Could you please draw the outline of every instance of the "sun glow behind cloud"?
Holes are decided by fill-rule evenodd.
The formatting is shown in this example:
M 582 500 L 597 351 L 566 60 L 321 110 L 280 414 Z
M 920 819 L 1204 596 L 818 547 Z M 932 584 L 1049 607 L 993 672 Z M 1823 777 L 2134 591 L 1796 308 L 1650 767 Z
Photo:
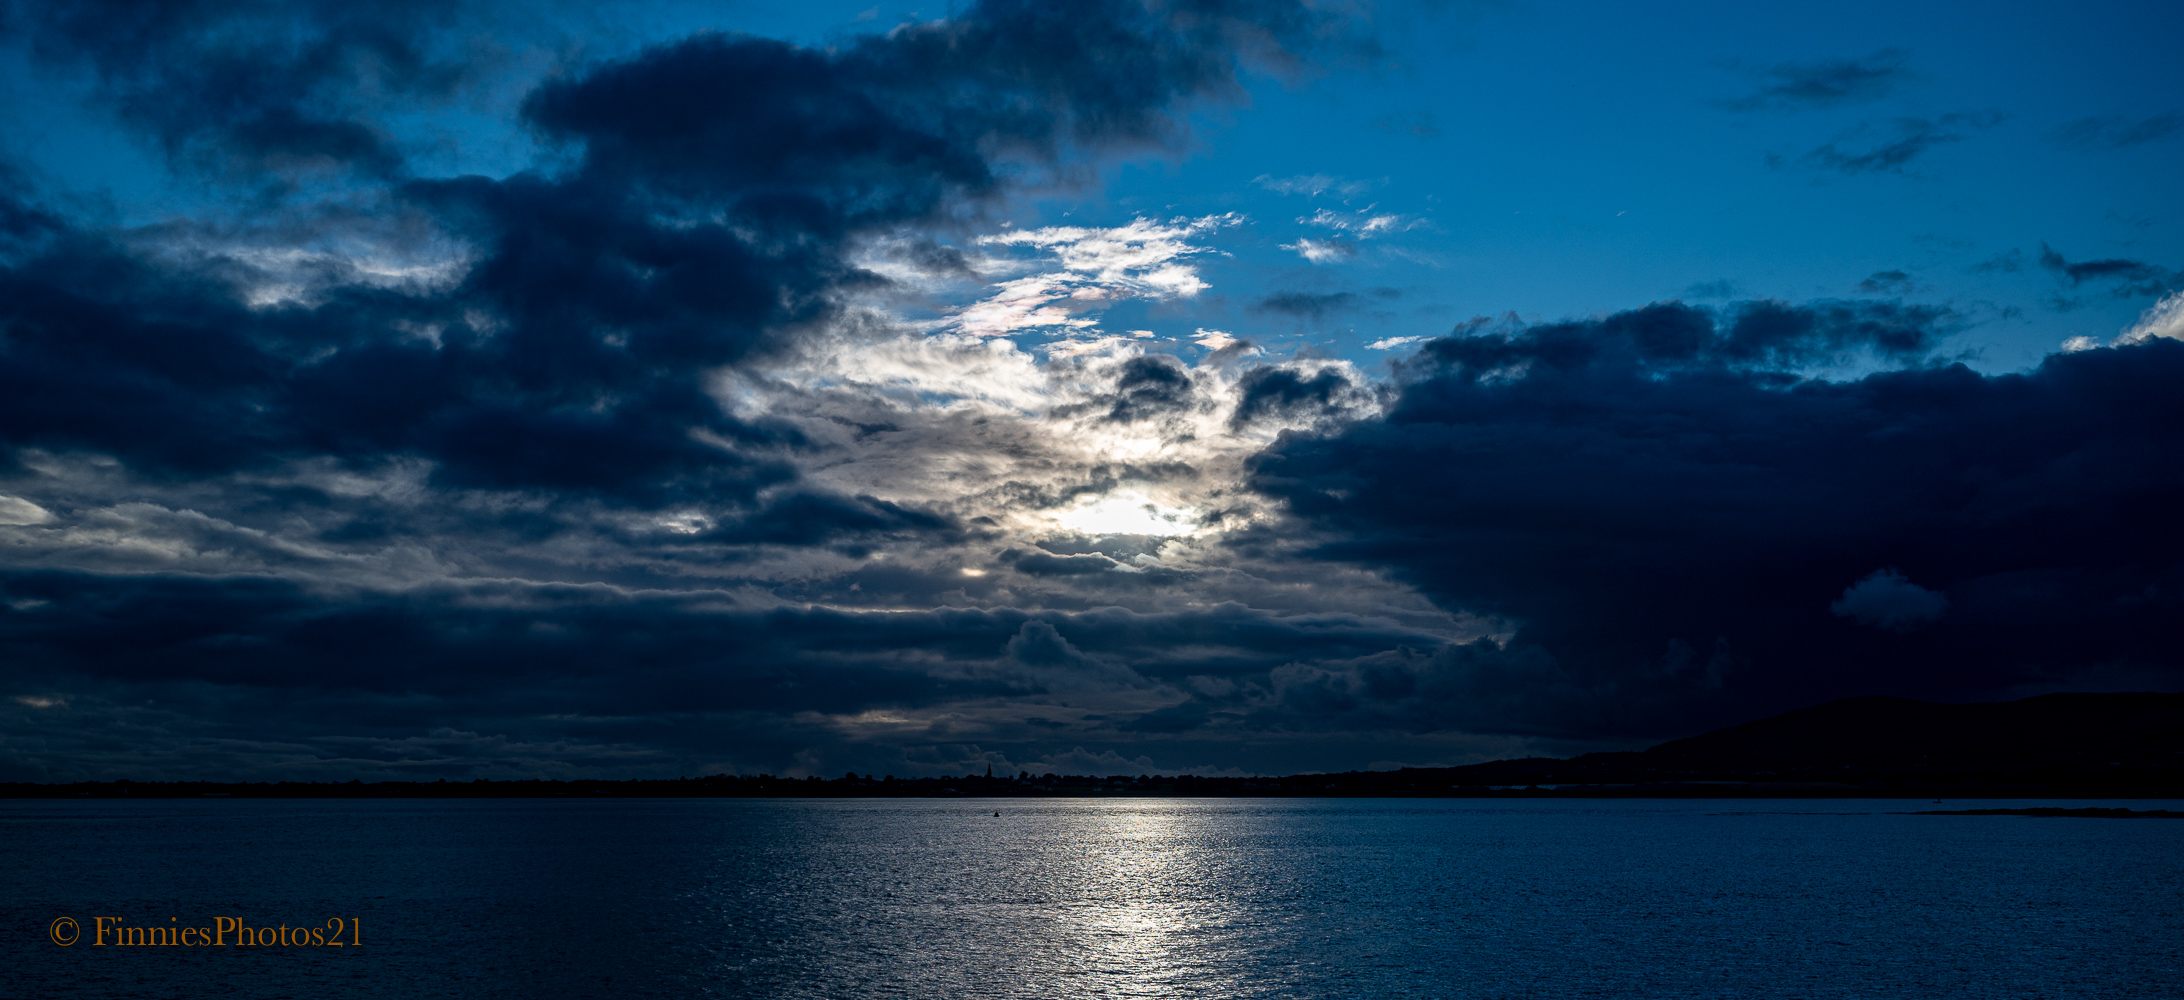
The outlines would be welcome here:
M 1135 491 L 1125 491 L 1102 496 L 1080 498 L 1076 505 L 1055 516 L 1055 520 L 1070 530 L 1087 535 L 1123 535 L 1190 536 L 1198 533 L 1202 512 L 1187 506 L 1172 507 L 1160 504 Z

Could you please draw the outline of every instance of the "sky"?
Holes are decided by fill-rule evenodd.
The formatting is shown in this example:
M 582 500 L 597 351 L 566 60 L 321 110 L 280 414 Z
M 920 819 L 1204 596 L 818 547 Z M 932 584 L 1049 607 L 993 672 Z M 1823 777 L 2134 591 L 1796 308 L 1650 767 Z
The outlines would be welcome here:
M 1288 774 L 1629 749 L 1850 695 L 1989 701 L 2063 690 L 2184 690 L 2184 226 L 2184 71 L 2169 52 L 2184 13 L 2160 4 L 1674 5 L 1138 0 L 905 7 L 806 3 L 281 3 L 0 5 L 0 561 L 0 780 L 344 780 L 976 773 Z

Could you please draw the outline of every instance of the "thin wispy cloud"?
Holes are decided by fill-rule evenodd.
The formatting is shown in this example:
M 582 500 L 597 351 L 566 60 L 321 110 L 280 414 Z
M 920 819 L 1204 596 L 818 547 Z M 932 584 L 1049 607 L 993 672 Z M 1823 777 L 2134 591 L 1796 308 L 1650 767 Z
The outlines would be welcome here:
M 1898 269 L 1892 269 L 1873 273 L 1858 283 L 1857 290 L 1869 294 L 1905 294 L 1918 290 L 1919 285 L 1908 272 Z
M 1370 191 L 1378 182 L 1366 180 L 1353 180 L 1319 174 L 1278 178 L 1263 174 L 1253 179 L 1253 185 L 1278 194 L 1316 197 L 1325 194 L 1343 198 L 1353 197 Z
M 1908 68 L 1909 53 L 1890 47 L 1862 57 L 1782 62 L 1758 66 L 1733 62 L 1723 65 L 1755 80 L 1755 88 L 1743 96 L 1719 101 L 1721 106 L 1736 112 L 1795 111 L 1871 103 L 1889 97 L 1917 78 Z
M 1336 235 L 1321 238 L 1305 237 L 1281 245 L 1281 249 L 1292 252 L 1315 264 L 1335 263 L 1356 256 L 1361 242 L 1425 227 L 1424 219 L 1392 213 L 1376 213 L 1372 205 L 1356 211 L 1318 210 L 1311 215 L 1296 219 L 1297 224 L 1331 231 Z
M 2047 134 L 2050 141 L 2061 148 L 2084 150 L 2110 150 L 2125 149 L 2184 136 L 2184 113 L 2166 112 L 2137 119 L 2116 115 L 2094 116 L 2072 120 L 2057 127 Z
M 1323 264 L 1339 262 L 1354 257 L 1358 251 L 1353 240 L 1341 238 L 1323 239 L 1301 237 L 1291 243 L 1280 244 L 1280 249 L 1292 252 L 1314 264 Z
M 1866 122 L 1807 152 L 1799 160 L 1809 166 L 1848 174 L 1877 173 L 1905 173 L 1911 164 L 1938 146 L 1965 141 L 1976 133 L 2000 125 L 2008 116 L 1992 111 L 1947 114 L 1933 118 L 1896 118 L 1883 123 Z
M 2108 258 L 2073 261 L 2043 243 L 2037 262 L 2062 282 L 2074 289 L 2085 285 L 2107 286 L 2113 295 L 2120 297 L 2159 295 L 2184 285 L 2184 269 L 2169 268 L 2146 261 L 2126 258 Z

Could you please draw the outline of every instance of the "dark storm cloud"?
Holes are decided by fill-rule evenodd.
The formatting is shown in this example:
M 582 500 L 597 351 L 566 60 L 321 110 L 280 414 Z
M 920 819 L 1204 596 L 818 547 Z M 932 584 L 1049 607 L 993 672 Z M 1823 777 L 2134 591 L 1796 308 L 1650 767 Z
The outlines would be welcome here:
M 1554 658 L 1535 646 L 1505 648 L 1488 638 L 1465 644 L 1450 644 L 1431 649 L 1400 648 L 1345 663 L 1287 665 L 1271 674 L 1269 698 L 1239 712 L 1246 725 L 1309 730 L 1371 730 L 1421 733 L 1453 730 L 1556 733 L 1584 729 L 1589 735 L 1614 731 L 1615 725 L 1597 702 L 1600 692 L 1590 691 L 1561 670 Z M 1643 712 L 1650 706 L 1635 698 L 1627 709 Z M 1582 718 L 1586 723 L 1571 727 L 1570 720 Z M 1704 665 L 1693 676 L 1704 677 Z
M 553 488 L 652 500 L 701 488 L 743 495 L 784 475 L 778 468 L 735 455 L 733 444 L 778 444 L 778 434 L 724 417 L 690 376 L 662 372 L 660 365 L 700 351 L 676 339 L 684 315 L 735 324 L 714 349 L 719 361 L 779 310 L 769 303 L 720 303 L 736 294 L 733 269 L 747 254 L 690 252 L 697 260 L 657 260 L 669 270 L 624 283 L 594 272 L 592 291 L 632 332 L 626 345 L 605 344 L 594 330 L 580 330 L 579 292 L 555 302 L 510 302 L 516 322 L 482 329 L 460 318 L 459 306 L 495 304 L 484 294 L 422 299 L 389 291 L 344 289 L 322 305 L 251 309 L 237 302 L 217 275 L 160 265 L 94 234 L 73 233 L 1 272 L 0 443 L 55 449 L 87 449 L 111 454 L 148 473 L 182 477 L 232 471 L 310 455 L 334 455 L 365 464 L 395 454 L 423 455 L 442 463 L 437 477 L 450 485 Z M 704 259 L 725 265 L 693 302 L 674 302 L 675 263 L 689 269 Z M 505 257 L 486 263 L 464 292 L 490 288 Z M 437 345 L 400 330 L 436 327 Z M 668 257 L 679 240 L 704 243 L 704 234 L 684 234 L 660 249 Z M 553 305 L 569 306 L 567 313 L 522 317 L 527 306 L 549 314 Z M 711 432 L 720 446 L 692 438 L 693 428 Z M 522 256 L 552 253 L 531 245 Z
M 391 105 L 445 100 L 487 66 L 457 28 L 464 22 L 464 4 L 399 0 L 383 3 L 272 3 L 255 0 L 199 0 L 171 3 L 88 0 L 61 4 L 8 4 L 5 24 L 28 42 L 48 70 L 89 68 L 101 98 L 124 123 L 145 133 L 181 165 L 256 183 L 269 174 L 292 178 L 302 171 L 354 169 L 383 178 L 401 172 L 405 156 L 376 118 Z
M 1808 165 L 1849 174 L 1872 173 L 1902 173 L 1909 164 L 1938 145 L 1963 141 L 1973 132 L 1985 130 L 2002 122 L 2007 117 L 1998 111 L 1945 114 L 1934 118 L 1903 117 L 1890 120 L 1884 125 L 1865 123 L 1810 151 L 1801 158 Z
M 2173 523 L 2184 491 L 2184 345 L 2170 341 L 2052 356 L 2028 374 L 1993 376 L 1916 362 L 1935 347 L 1950 315 L 1893 304 L 1826 303 L 1806 308 L 1767 303 L 1722 314 L 1667 304 L 1587 322 L 1459 334 L 1429 343 L 1405 370 L 1403 394 L 1385 420 L 1360 423 L 1330 438 L 1287 438 L 1258 458 L 1254 481 L 1323 536 L 1321 557 L 1387 564 L 1448 607 L 1504 617 L 1516 625 L 1509 642 L 1372 655 L 1353 663 L 1301 667 L 1280 679 L 1285 718 L 1408 718 L 1412 727 L 1456 724 L 1539 732 L 1656 734 L 1742 719 L 1842 695 L 1884 692 L 1964 701 L 2046 686 L 2178 684 L 2184 647 L 2171 623 L 2184 615 L 2184 535 Z M 1807 379 L 1788 367 L 1845 351 L 1868 351 L 1914 364 L 1840 383 Z
M 720 592 L 626 592 L 595 585 L 494 585 L 434 588 L 415 594 L 349 593 L 335 601 L 280 581 L 102 577 L 65 573 L 11 573 L 7 578 L 6 647 L 25 671 L 77 672 L 120 682 L 189 681 L 284 688 L 371 691 L 490 702 L 507 712 L 578 703 L 597 713 L 781 708 L 836 710 L 880 702 L 918 703 L 949 683 L 926 675 L 906 649 L 945 659 L 992 659 L 1028 616 L 1014 611 L 865 616 L 813 609 L 740 610 Z
M 1758 86 L 1748 95 L 1722 102 L 1722 106 L 1738 112 L 1791 111 L 1870 102 L 1888 96 L 1916 76 L 1905 67 L 1909 54 L 1894 48 L 1881 50 L 1862 58 L 1839 58 L 1805 62 L 1789 61 L 1759 68 L 1730 64 L 1760 81 Z
M 926 535 L 941 538 L 951 533 L 954 525 L 943 516 L 868 496 L 844 497 L 812 492 L 798 492 L 770 497 L 764 505 L 747 517 L 696 536 L 695 540 L 743 545 L 759 544 L 799 546 L 821 545 L 847 540 L 868 540 L 876 536 Z
M 1112 607 L 1074 613 L 940 608 L 927 611 L 858 612 L 811 608 L 744 608 L 720 591 L 633 591 L 601 586 L 485 583 L 394 592 L 322 593 L 282 581 L 18 571 L 0 574 L 0 654 L 7 657 L 16 720 L 1 735 L 17 778 L 73 778 L 89 773 L 341 776 L 412 769 L 456 776 L 499 765 L 614 775 L 655 774 L 693 765 L 779 771 L 814 745 L 877 760 L 983 721 L 961 711 L 882 746 L 843 751 L 845 737 L 796 718 L 801 713 L 907 712 L 974 699 L 1087 688 L 1135 689 L 1192 676 L 1263 677 L 1287 662 L 1347 661 L 1398 645 L 1432 644 L 1433 636 L 1346 615 L 1279 615 L 1228 604 L 1171 613 L 1140 613 Z M 165 705 L 167 732 L 92 718 L 150 703 Z M 408 765 L 423 733 L 447 743 Z M 509 743 L 531 744 L 520 766 L 501 760 Z
M 1325 368 L 1308 375 L 1286 366 L 1263 366 L 1248 371 L 1240 381 L 1238 402 L 1232 420 L 1232 425 L 1240 427 L 1267 416 L 1331 411 L 1344 395 L 1359 391 L 1339 369 Z
M 23 170 L 0 150 L 0 240 L 5 240 L 0 249 L 10 254 L 28 251 L 35 242 L 67 230 L 67 225 L 59 215 L 41 208 L 23 199 L 22 193 L 31 189 L 31 183 Z
M 2130 297 L 2158 295 L 2184 284 L 2184 271 L 2170 269 L 2142 261 L 2127 259 L 2101 259 L 2073 262 L 2043 243 L 2038 263 L 2074 288 L 2090 283 L 2108 285 L 2116 297 Z
M 929 275 L 976 280 L 978 276 L 960 249 L 940 244 L 930 238 L 920 238 L 904 248 L 898 258 Z
M 1191 377 L 1180 361 L 1167 355 L 1145 355 L 1128 359 L 1121 367 L 1106 418 L 1112 422 L 1129 423 L 1150 419 L 1189 408 L 1195 404 Z
M 1294 2 L 993 2 L 822 49 L 710 32 L 553 75 L 520 103 L 521 122 L 552 152 L 543 167 L 505 177 L 418 177 L 386 122 L 407 108 L 470 97 L 480 75 L 459 5 L 23 5 L 7 14 L 50 66 L 87 67 L 117 118 L 167 150 L 184 182 L 278 179 L 321 202 L 261 200 L 239 221 L 179 221 L 124 231 L 44 203 L 12 174 L 0 188 L 0 471 L 13 548 L 0 585 L 0 658 L 10 665 L 8 758 L 113 775 L 116 767 L 245 769 L 295 752 L 326 776 L 429 756 L 452 775 L 481 760 L 659 772 L 687 759 L 793 766 L 805 748 L 857 742 L 809 719 L 1104 685 L 1140 696 L 1163 677 L 1264 673 L 1296 657 L 1349 659 L 1434 635 L 1345 616 L 1274 615 L 1212 600 L 1173 616 L 1124 611 L 1057 587 L 1105 594 L 1170 586 L 1188 573 L 1092 553 L 952 552 L 995 522 L 817 482 L 827 427 L 718 403 L 712 378 L 742 379 L 860 321 L 851 301 L 890 282 L 857 264 L 875 246 L 925 273 L 972 278 L 965 258 L 934 241 L 1031 187 L 1080 182 L 1103 155 L 1170 148 L 1203 102 L 1240 97 L 1247 66 L 1286 74 L 1318 55 L 1369 51 L 1346 20 Z M 1149 421 L 1204 403 L 1174 358 L 1130 361 L 1097 411 L 1116 423 Z M 1197 472 L 1166 460 L 1009 483 L 1033 505 Z M 897 743 L 935 745 L 970 720 L 936 723 Z M 970 586 L 999 607 L 960 612 Z M 338 761 L 340 739 L 378 747 Z
M 523 104 L 528 122 L 576 158 L 564 174 L 407 181 L 395 190 L 399 206 L 457 234 L 477 250 L 455 285 L 429 290 L 339 286 L 312 301 L 245 306 L 234 261 L 175 261 L 98 230 L 62 228 L 9 261 L 0 278 L 0 323 L 5 325 L 0 445 L 102 451 L 142 468 L 184 477 L 322 454 L 365 464 L 394 454 L 430 458 L 442 485 L 575 491 L 650 505 L 701 496 L 748 497 L 787 473 L 745 452 L 798 446 L 793 434 L 725 417 L 698 383 L 706 367 L 737 363 L 830 316 L 841 294 L 885 283 L 844 259 L 854 237 L 944 218 L 1002 190 L 1003 162 L 1042 168 L 1116 148 L 1142 148 L 1172 139 L 1178 111 L 1194 99 L 1235 93 L 1241 59 L 1278 60 L 1326 41 L 1336 22 L 1294 5 L 989 4 L 823 52 L 751 37 L 705 34 L 547 82 Z M 458 70 L 432 71 L 416 37 L 442 20 L 434 7 L 124 6 L 102 19 L 95 8 L 42 8 L 32 22 L 41 46 L 100 65 L 116 92 L 163 102 L 128 119 L 186 146 L 200 135 L 252 155 L 300 155 L 345 126 L 332 112 L 264 144 L 229 128 L 294 118 L 321 93 L 360 89 L 365 74 L 397 74 L 412 87 L 452 86 Z M 241 32 L 237 19 L 298 18 L 293 32 Z M 58 228 L 33 206 L 13 201 L 10 226 Z
M 2089 150 L 2104 149 L 2125 149 L 2168 138 L 2184 133 L 2184 114 L 2169 112 L 2135 120 L 2122 116 L 2111 115 L 2086 117 L 2065 123 L 2049 133 L 2048 139 L 2060 148 Z
M 1421 357 L 1477 373 L 1504 371 L 1517 374 L 1542 360 L 1558 365 L 1627 364 L 1649 366 L 1718 365 L 1778 367 L 1830 362 L 1864 350 L 1892 360 L 1915 360 L 1932 351 L 1960 318 L 1947 308 L 1872 301 L 1824 301 L 1798 306 L 1765 300 L 1745 303 L 1723 313 L 1673 302 L 1615 314 L 1595 322 L 1551 324 L 1495 334 L 1483 318 L 1459 326 L 1456 336 L 1430 342 Z
M 1468 326 L 1400 365 L 1392 387 L 1317 357 L 1271 363 L 1240 335 L 1196 366 L 1100 340 L 1040 354 L 888 317 L 885 308 L 934 309 L 1000 260 L 947 247 L 1121 155 L 1176 148 L 1206 103 L 1243 97 L 1243 73 L 1367 48 L 1325 4 L 1271 0 L 990 2 L 819 48 L 710 32 L 597 63 L 563 62 L 517 100 L 503 11 L 463 3 L 99 2 L 5 6 L 5 27 L 166 156 L 185 188 L 244 195 L 218 217 L 117 230 L 0 169 L 0 743 L 0 765 L 23 777 L 625 774 L 873 766 L 933 774 L 988 751 L 1232 739 L 1229 762 L 1291 739 L 1293 760 L 1336 744 L 1479 730 L 1586 738 L 1672 735 L 1841 693 L 1984 694 L 2014 686 L 2174 676 L 2175 641 L 2148 624 L 2176 611 L 2174 345 L 2072 354 L 2026 376 L 1987 378 L 1933 360 L 1960 315 L 1900 301 L 1653 307 L 1576 324 Z M 412 113 L 499 105 L 545 153 L 536 169 L 499 177 L 426 177 Z M 1891 53 L 1763 68 L 1743 110 L 1846 106 L 1890 95 L 1909 75 Z M 1870 126 L 1811 153 L 1828 170 L 1893 173 L 1999 117 L 1953 115 Z M 1179 536 L 1039 534 L 1051 516 L 1135 489 Z M 1277 327 L 1365 315 L 1396 291 L 1308 284 L 1247 307 Z M 2070 287 L 2137 289 L 2174 274 L 2136 261 L 2071 261 L 2041 258 Z M 1067 310 L 1112 307 L 1107 279 L 1054 273 L 1088 292 Z M 1354 194 L 1372 185 L 1308 176 L 1269 189 Z M 1317 263 L 1357 251 L 1341 236 L 1287 246 Z M 2083 142 L 2115 144 L 2152 121 L 2100 124 Z M 1238 487 L 1236 465 L 1279 432 L 1251 470 L 1262 497 Z M 1860 287 L 1906 295 L 1908 272 L 1881 271 Z M 1829 384 L 1813 371 L 1902 369 Z M 1181 241 L 1209 222 L 1148 224 Z

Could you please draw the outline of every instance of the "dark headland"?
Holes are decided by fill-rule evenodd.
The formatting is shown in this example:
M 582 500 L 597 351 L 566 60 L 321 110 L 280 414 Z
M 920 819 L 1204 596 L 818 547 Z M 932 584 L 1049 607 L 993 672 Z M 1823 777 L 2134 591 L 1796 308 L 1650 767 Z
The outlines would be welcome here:
M 2184 693 L 2054 694 L 2002 703 L 1942 704 L 1879 696 L 1845 699 L 1632 752 L 1507 760 L 1457 767 L 1263 777 L 985 775 L 912 779 L 853 774 L 834 779 L 723 775 L 658 780 L 537 780 L 397 782 L 112 782 L 0 784 L 0 797 L 334 797 L 1046 797 L 1050 796 L 1633 797 L 2184 798 Z

